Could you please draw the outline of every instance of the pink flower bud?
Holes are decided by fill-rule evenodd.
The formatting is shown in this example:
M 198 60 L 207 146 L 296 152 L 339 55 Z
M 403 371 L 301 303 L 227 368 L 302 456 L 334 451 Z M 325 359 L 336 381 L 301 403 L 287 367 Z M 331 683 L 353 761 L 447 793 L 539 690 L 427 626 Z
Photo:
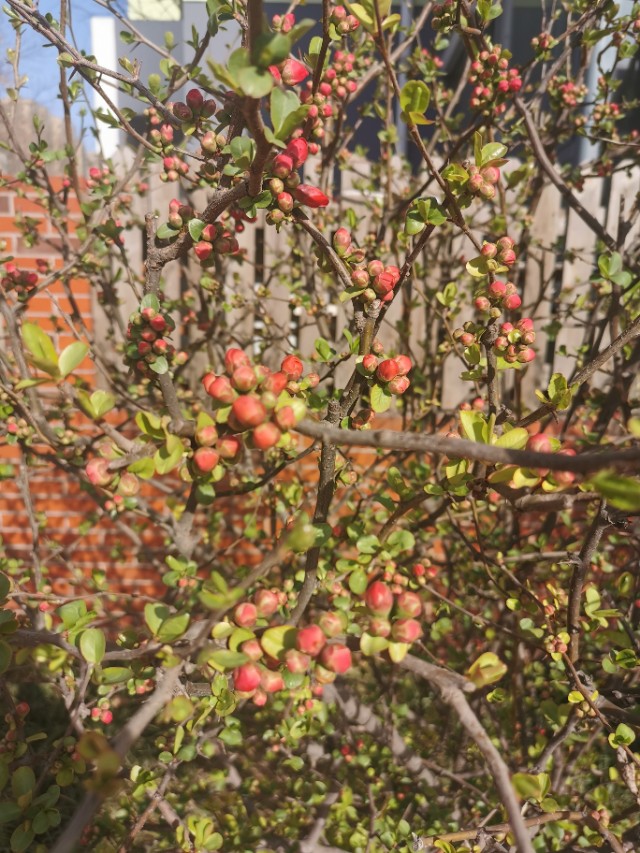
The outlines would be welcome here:
M 405 643 L 412 643 L 420 637 L 423 633 L 421 625 L 417 620 L 410 618 L 402 618 L 393 623 L 391 630 L 391 635 L 394 641 Z
M 244 602 L 235 607 L 233 618 L 235 622 L 239 627 L 250 628 L 254 626 L 258 617 L 257 607 L 252 602 Z
M 325 635 L 321 628 L 317 625 L 310 625 L 298 630 L 296 641 L 297 649 L 305 654 L 315 657 L 320 653 L 324 646 L 326 641 Z
M 255 662 L 250 662 L 240 666 L 233 671 L 233 680 L 235 689 L 240 692 L 249 693 L 256 689 L 260 685 L 262 672 L 261 668 Z
M 281 77 L 283 82 L 289 86 L 297 85 L 307 78 L 310 72 L 306 65 L 299 61 L 293 58 L 288 58 L 280 67 Z
M 322 650 L 320 657 L 321 664 L 332 673 L 343 674 L 352 666 L 352 659 L 351 652 L 347 646 L 339 643 L 328 645 Z
M 394 601 L 394 597 L 392 591 L 386 584 L 381 581 L 375 581 L 370 584 L 365 593 L 364 598 L 365 603 L 370 612 L 378 616 L 385 616 L 391 611 Z

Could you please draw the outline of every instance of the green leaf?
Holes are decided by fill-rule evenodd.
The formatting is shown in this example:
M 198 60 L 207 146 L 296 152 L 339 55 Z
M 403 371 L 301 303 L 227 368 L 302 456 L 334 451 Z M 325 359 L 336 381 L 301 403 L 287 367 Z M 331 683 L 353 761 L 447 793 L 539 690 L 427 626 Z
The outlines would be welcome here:
M 102 660 L 106 651 L 106 640 L 103 631 L 97 628 L 89 628 L 80 635 L 79 645 L 81 653 L 87 662 L 95 664 L 99 664 Z
M 217 649 L 207 653 L 205 659 L 207 664 L 220 671 L 235 669 L 248 661 L 249 659 L 247 655 L 239 651 L 234 651 L 227 649 Z
M 550 779 L 548 774 L 544 773 L 535 774 L 521 773 L 515 773 L 512 777 L 512 784 L 517 794 L 523 799 L 533 799 L 540 803 L 543 800 L 550 788 Z
M 468 440 L 483 443 L 488 443 L 489 439 L 489 426 L 482 413 L 474 411 L 460 411 L 460 421 L 464 435 Z
M 11 582 L 6 574 L 0 572 L 0 602 L 5 600 L 11 588 Z
M 11 662 L 12 656 L 12 652 L 11 648 L 4 640 L 0 640 L 0 674 L 4 673 L 9 667 Z
M 149 368 L 154 372 L 159 375 L 163 375 L 169 372 L 169 367 L 168 362 L 165 356 L 157 356 L 154 362 L 149 364 Z
M 494 445 L 500 447 L 508 449 L 524 449 L 529 438 L 529 433 L 525 428 L 519 427 L 510 430 L 494 440 Z
M 126 667 L 113 666 L 115 667 L 108 667 L 101 669 L 100 678 L 101 683 L 110 685 L 124 682 L 132 678 L 134 674 L 132 670 Z
M 114 408 L 116 401 L 115 397 L 111 394 L 103 390 L 98 390 L 93 392 L 90 399 L 95 418 L 99 418 Z
M 85 602 L 81 600 L 75 600 L 64 604 L 59 607 L 57 612 L 61 619 L 66 630 L 72 629 L 87 613 L 87 608 Z
M 36 783 L 36 779 L 33 769 L 27 765 L 22 765 L 13 772 L 11 779 L 11 787 L 13 795 L 16 799 L 21 798 L 28 794 L 32 793 Z
M 402 117 L 405 122 L 409 124 L 424 123 L 419 120 L 425 114 L 430 102 L 430 90 L 423 81 L 413 80 L 406 83 L 403 87 L 400 94 L 400 103 L 402 111 Z
M 501 143 L 493 142 L 482 147 L 481 152 L 481 166 L 485 166 L 495 160 L 503 158 L 508 150 L 507 146 Z
M 89 346 L 83 342 L 77 341 L 66 347 L 61 353 L 58 361 L 58 365 L 61 376 L 64 378 L 70 374 L 75 368 L 79 366 L 85 357 L 89 350 Z
M 169 435 L 164 446 L 160 448 L 154 455 L 153 460 L 156 472 L 160 475 L 168 474 L 172 470 L 181 462 L 185 448 L 179 436 Z
M 415 545 L 415 536 L 408 530 L 396 530 L 390 534 L 386 541 L 387 545 L 395 554 L 414 550 Z
M 401 662 L 406 656 L 410 648 L 410 644 L 398 642 L 390 642 L 387 651 L 392 662 L 397 663 Z
M 501 15 L 503 10 L 499 0 L 478 0 L 477 10 L 484 23 L 488 23 Z
M 156 439 L 164 439 L 165 435 L 165 431 L 163 427 L 162 419 L 154 413 L 143 411 L 139 411 L 135 417 L 135 422 L 142 433 Z
M 164 223 L 159 226 L 156 232 L 156 238 L 160 240 L 169 240 L 173 239 L 180 234 L 180 230 L 172 227 L 168 223 Z
M 158 641 L 165 643 L 172 643 L 184 634 L 190 622 L 190 615 L 186 613 L 170 616 L 162 622 L 156 634 Z
M 351 14 L 355 16 L 364 29 L 371 33 L 377 31 L 377 27 L 372 5 L 367 2 L 367 8 L 364 4 L 358 3 L 352 3 L 345 0 L 345 4 Z
M 383 386 L 376 383 L 371 387 L 370 396 L 370 404 L 374 412 L 378 413 L 382 413 L 388 410 L 391 406 L 392 396 L 388 390 Z
M 573 391 L 568 385 L 566 378 L 560 373 L 554 373 L 550 379 L 547 391 L 548 397 L 552 404 L 559 410 L 564 410 L 568 408 L 571 402 Z
M 613 506 L 621 510 L 632 512 L 640 509 L 640 479 L 622 476 L 610 471 L 601 471 L 590 480 L 590 486 L 609 501 Z
M 348 583 L 350 591 L 355 595 L 360 596 L 366 591 L 368 584 L 368 578 L 366 572 L 363 570 L 359 569 L 350 573 Z
M 284 652 L 289 649 L 295 648 L 297 632 L 293 626 L 282 625 L 269 628 L 266 630 L 260 639 L 260 643 L 266 654 L 273 658 L 278 660 L 282 659 Z
M 190 235 L 194 242 L 199 241 L 202 233 L 205 227 L 205 222 L 197 218 L 189 220 L 188 226 L 188 230 Z
M 140 304 L 140 309 L 147 308 L 151 308 L 157 312 L 161 309 L 160 302 L 157 295 L 153 293 L 148 293 L 141 299 Z
M 283 128 L 289 116 L 294 113 L 301 107 L 301 103 L 297 95 L 292 91 L 285 91 L 279 88 L 274 88 L 271 93 L 270 102 L 270 114 L 274 132 L 276 136 L 284 140 L 287 137 L 283 133 Z
M 15 803 L 10 801 L 2 801 L 0 804 L 0 825 L 7 823 L 12 823 L 21 817 L 22 813 L 22 809 Z
M 280 32 L 266 32 L 261 34 L 257 40 L 255 49 L 252 58 L 256 65 L 262 69 L 266 69 L 271 65 L 277 65 L 284 61 L 289 55 L 291 48 L 291 42 L 289 36 Z
M 467 670 L 467 676 L 476 686 L 480 688 L 498 681 L 504 676 L 507 671 L 507 666 L 493 652 L 485 652 Z
M 29 353 L 28 360 L 41 370 L 52 376 L 58 376 L 58 357 L 51 339 L 37 324 L 27 322 L 22 324 L 22 338 L 25 346 Z
M 314 345 L 316 351 L 322 361 L 330 361 L 336 354 L 335 350 L 333 350 L 324 338 L 317 338 Z
M 11 853 L 26 853 L 34 842 L 35 834 L 33 830 L 24 828 L 25 824 L 20 824 L 13 832 L 10 839 Z
M 364 631 L 360 639 L 360 651 L 366 656 L 373 656 L 385 650 L 389 647 L 389 640 L 386 638 L 373 636 Z
M 617 726 L 615 733 L 611 733 L 608 737 L 609 743 L 612 747 L 616 748 L 621 745 L 630 746 L 635 741 L 636 737 L 634 730 L 625 724 L 622 723 Z

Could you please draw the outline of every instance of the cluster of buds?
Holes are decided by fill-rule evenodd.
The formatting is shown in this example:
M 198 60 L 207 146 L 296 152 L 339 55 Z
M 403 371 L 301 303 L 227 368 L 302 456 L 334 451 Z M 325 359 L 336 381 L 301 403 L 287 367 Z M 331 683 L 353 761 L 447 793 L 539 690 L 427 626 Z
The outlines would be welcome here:
M 192 207 L 183 203 L 177 199 L 173 198 L 169 204 L 169 215 L 167 220 L 169 225 L 175 229 L 180 229 L 196 216 Z
M 574 108 L 583 102 L 587 96 L 588 90 L 586 85 L 579 85 L 568 79 L 562 75 L 555 75 L 549 82 L 547 90 L 552 106 L 557 109 L 564 108 Z
M 88 171 L 88 177 L 86 180 L 86 187 L 89 189 L 98 189 L 111 188 L 115 181 L 115 176 L 107 165 L 103 167 L 90 167 Z
M 171 124 L 165 123 L 160 126 L 160 128 L 154 127 L 149 133 L 150 140 L 159 147 L 165 149 L 169 149 L 172 147 L 174 139 L 174 129 Z
M 277 611 L 280 606 L 284 606 L 287 602 L 287 594 L 277 589 L 268 590 L 262 587 L 253 596 L 251 601 L 246 601 L 237 605 L 233 614 L 233 620 L 238 627 L 250 629 L 258 625 L 267 624 Z M 250 646 L 242 650 L 253 659 L 258 659 L 255 655 L 255 649 Z
M 472 62 L 469 82 L 474 85 L 470 102 L 470 106 L 488 114 L 501 115 L 506 109 L 506 101 L 509 96 L 518 92 L 522 86 L 522 79 L 517 69 L 509 69 L 510 52 L 499 45 L 495 45 L 490 51 L 484 50 L 479 53 L 477 59 Z
M 206 158 L 209 158 L 217 154 L 226 144 L 226 138 L 224 134 L 220 133 L 216 134 L 213 130 L 207 130 L 200 139 L 201 149 L 201 155 Z
M 544 32 L 531 39 L 531 46 L 535 53 L 537 59 L 546 59 L 550 58 L 550 51 L 559 43 L 550 33 Z
M 230 348 L 225 355 L 225 375 L 207 374 L 201 379 L 205 391 L 216 404 L 218 431 L 226 430 L 223 437 L 214 439 L 216 449 L 220 457 L 226 459 L 237 459 L 242 449 L 242 439 L 246 438 L 250 448 L 266 451 L 276 446 L 283 448 L 289 447 L 294 441 L 289 432 L 305 415 L 304 401 L 293 396 L 316 386 L 320 380 L 318 374 L 313 373 L 303 378 L 304 367 L 300 359 L 293 355 L 286 356 L 282 362 L 280 371 L 272 372 L 263 365 L 253 366 L 248 356 L 240 349 Z
M 500 264 L 509 267 L 513 266 L 517 260 L 517 256 L 515 250 L 515 241 L 507 235 L 498 239 L 497 243 L 488 242 L 484 242 L 481 251 L 481 256 L 488 260 L 495 260 Z
M 367 619 L 366 628 L 367 633 L 376 637 L 388 638 L 395 642 L 411 644 L 421 637 L 423 632 L 419 619 L 423 616 L 423 601 L 417 593 L 407 590 L 403 590 L 395 595 L 391 587 L 382 581 L 376 579 L 368 587 L 364 596 L 364 602 L 369 614 Z
M 353 287 L 357 295 L 361 296 L 365 303 L 370 303 L 377 299 L 383 302 L 391 302 L 394 296 L 394 291 L 400 280 L 400 269 L 394 265 L 385 265 L 382 261 L 375 259 L 367 262 L 365 251 L 354 246 L 352 242 L 352 236 L 348 229 L 341 227 L 333 234 L 332 243 L 333 249 L 349 269 Z M 318 256 L 322 266 L 327 266 L 327 261 Z
M 576 479 L 576 475 L 573 471 L 561 470 L 551 470 L 547 468 L 522 468 L 507 465 L 497 467 L 496 476 L 501 482 L 509 482 L 513 488 L 524 488 L 533 489 L 540 486 L 544 492 L 552 492 L 572 486 Z M 530 435 L 526 444 L 526 450 L 537 453 L 556 454 L 560 456 L 575 457 L 576 451 L 568 446 L 563 446 L 560 440 L 546 433 L 539 432 Z M 511 479 L 505 476 L 505 472 L 511 475 Z
M 300 177 L 297 170 L 305 163 L 311 151 L 311 146 L 303 137 L 299 136 L 290 141 L 283 152 L 276 155 L 270 163 L 269 170 L 273 176 L 267 183 L 272 196 L 272 204 L 266 219 L 277 226 L 289 218 L 297 204 L 316 209 L 329 205 L 329 197 L 317 187 L 300 182 Z
M 173 115 L 180 121 L 184 123 L 196 124 L 213 116 L 216 111 L 216 102 L 212 99 L 206 99 L 198 89 L 192 89 L 187 92 L 185 102 L 179 101 L 173 103 L 171 107 Z
M 144 110 L 144 115 L 148 120 L 149 124 L 153 127 L 157 127 L 161 125 L 163 120 L 158 110 L 154 107 L 149 107 Z
M 295 17 L 293 13 L 288 13 L 284 15 L 274 15 L 271 22 L 271 26 L 274 31 L 281 32 L 285 34 L 291 31 L 295 24 Z
M 493 281 L 480 293 L 477 295 L 474 303 L 477 310 L 484 312 L 489 312 L 492 316 L 496 317 L 500 316 L 500 309 L 509 310 L 517 310 L 523 302 L 517 292 L 516 286 L 511 282 Z
M 110 706 L 108 700 L 102 700 L 99 704 L 91 709 L 90 718 L 95 722 L 101 722 L 102 724 L 109 725 L 113 720 L 113 713 L 110 709 Z
M 325 120 L 336 117 L 343 108 L 348 97 L 357 90 L 357 82 L 362 70 L 371 63 L 371 57 L 357 57 L 355 54 L 337 50 L 333 57 L 333 61 L 325 70 L 317 91 L 313 93 L 313 81 L 308 81 L 300 96 L 302 103 L 309 105 L 308 119 L 311 123 L 313 138 L 321 140 L 324 136 L 324 124 Z
M 32 437 L 34 430 L 24 418 L 18 418 L 11 414 L 6 420 L 5 425 L 6 434 L 10 437 L 9 443 L 13 443 L 16 441 L 26 441 Z
M 165 339 L 175 329 L 175 324 L 170 315 L 150 307 L 146 307 L 136 311 L 130 316 L 127 332 L 128 343 L 125 350 L 125 356 L 128 363 L 141 375 L 149 377 L 158 372 L 165 372 L 171 365 L 176 355 L 175 347 Z
M 275 693 L 285 689 L 284 673 L 301 676 L 312 671 L 315 682 L 320 685 L 332 682 L 338 674 L 344 674 L 352 665 L 351 651 L 346 645 L 334 639 L 346 630 L 347 620 L 342 612 L 323 612 L 315 622 L 297 630 L 294 643 L 277 658 L 269 656 L 269 644 L 255 637 L 245 640 L 240 649 L 250 660 L 233 670 L 232 677 L 235 690 L 252 699 L 255 705 L 265 705 L 269 693 Z M 269 619 L 280 605 L 278 594 L 267 590 L 260 590 L 254 597 L 254 603 L 248 602 L 239 605 L 234 612 L 234 621 L 247 631 L 264 619 Z
M 355 16 L 348 13 L 344 6 L 338 5 L 331 10 L 329 21 L 336 29 L 337 33 L 341 36 L 347 35 L 355 31 L 359 26 L 359 22 Z
M 535 340 L 535 333 L 532 318 L 523 318 L 514 325 L 508 321 L 500 325 L 499 334 L 494 343 L 495 350 L 510 364 L 518 363 L 525 364 L 531 362 L 535 357 L 535 352 L 530 346 Z
M 201 265 L 205 267 L 213 265 L 215 258 L 215 254 L 222 255 L 233 255 L 239 253 L 239 246 L 237 238 L 234 235 L 225 225 L 220 222 L 216 222 L 207 225 L 203 228 L 199 239 L 194 245 L 193 249 Z
M 159 176 L 161 181 L 166 182 L 173 182 L 178 181 L 180 177 L 188 174 L 189 168 L 186 162 L 176 155 L 164 157 L 162 161 L 164 171 Z
M 616 102 L 610 103 L 601 103 L 596 105 L 591 115 L 591 119 L 598 132 L 612 136 L 617 135 L 617 122 L 625 116 L 621 111 L 620 107 Z
M 470 176 L 466 186 L 471 193 L 486 199 L 493 199 L 496 194 L 496 186 L 499 182 L 500 178 L 500 169 L 496 166 L 488 165 L 481 168 L 475 165 L 471 165 L 468 170 Z
M 456 24 L 456 5 L 455 0 L 444 0 L 443 2 L 435 4 L 433 8 L 433 15 L 431 23 L 433 28 L 439 32 L 447 32 Z
M 380 359 L 377 355 L 371 353 L 364 356 L 359 366 L 361 370 L 366 376 L 371 377 L 378 383 L 382 385 L 393 395 L 402 395 L 410 387 L 410 381 L 407 375 L 412 368 L 412 363 L 407 355 L 399 355 L 393 358 Z
M 12 262 L 7 262 L 4 266 L 3 275 L 1 281 L 2 287 L 9 291 L 16 291 L 18 298 L 22 300 L 27 298 L 28 294 L 37 286 L 38 280 L 37 272 L 21 270 Z
M 444 64 L 443 60 L 438 56 L 432 53 L 426 48 L 418 48 L 414 52 L 412 59 L 415 64 L 417 71 L 428 81 L 434 80 L 439 77 L 438 72 L 443 68 Z

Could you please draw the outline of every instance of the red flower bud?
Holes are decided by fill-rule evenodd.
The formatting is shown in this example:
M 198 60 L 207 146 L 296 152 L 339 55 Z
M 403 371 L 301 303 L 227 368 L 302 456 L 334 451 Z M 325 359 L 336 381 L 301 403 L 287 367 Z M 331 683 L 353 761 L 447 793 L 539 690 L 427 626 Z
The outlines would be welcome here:
M 287 375 L 288 379 L 298 380 L 301 377 L 304 369 L 302 361 L 295 356 L 289 355 L 284 358 L 281 364 L 281 370 Z
M 296 85 L 306 79 L 310 72 L 306 65 L 299 61 L 293 58 L 288 58 L 285 62 L 281 64 L 280 69 L 282 80 L 285 84 L 291 86 Z
M 203 105 L 204 101 L 204 97 L 200 91 L 196 89 L 192 89 L 187 92 L 185 99 L 187 104 L 192 111 L 198 112 Z
M 319 208 L 329 205 L 329 198 L 319 189 L 310 185 L 304 184 L 300 184 L 294 191 L 294 196 L 298 202 L 312 208 Z
M 294 168 L 298 168 L 304 164 L 309 154 L 309 146 L 306 140 L 302 138 L 297 138 L 289 142 L 285 150 L 285 152 L 293 161 Z
M 398 366 L 395 360 L 391 359 L 386 359 L 380 363 L 377 369 L 376 374 L 379 379 L 384 382 L 388 382 L 398 375 Z

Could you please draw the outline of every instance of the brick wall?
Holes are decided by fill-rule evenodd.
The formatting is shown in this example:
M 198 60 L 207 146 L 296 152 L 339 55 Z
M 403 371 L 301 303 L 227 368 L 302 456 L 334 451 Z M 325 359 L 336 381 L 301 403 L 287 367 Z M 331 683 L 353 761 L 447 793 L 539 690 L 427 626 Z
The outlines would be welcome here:
M 158 594 L 158 578 L 167 570 L 164 557 L 171 545 L 165 529 L 146 517 L 136 528 L 134 538 L 89 495 L 81 469 L 72 477 L 55 464 L 49 447 L 34 444 L 39 459 L 26 464 L 19 445 L 0 437 L 0 462 L 7 475 L 0 483 L 0 531 L 3 557 L 31 566 L 36 560 L 41 566 L 45 594 L 50 591 L 57 595 L 77 594 L 86 584 L 86 577 L 106 577 L 109 591 L 135 596 Z M 60 270 L 63 266 L 59 237 L 35 190 L 17 184 L 0 189 L 0 237 L 7 245 L 2 256 L 13 255 L 13 261 L 20 270 Z M 274 517 L 267 494 L 259 490 L 244 497 L 219 499 L 196 523 L 205 530 L 208 515 L 216 513 L 220 559 L 236 565 L 257 563 L 265 553 L 242 537 L 246 516 L 255 517 L 257 526 L 264 532 L 264 548 L 267 553 L 274 530 Z M 89 334 L 93 328 L 91 282 L 75 278 L 69 283 L 73 294 L 73 305 L 61 281 L 46 273 L 39 280 L 52 279 L 47 287 L 40 287 L 25 308 L 22 319 L 36 323 L 53 338 L 57 351 L 76 339 L 69 327 L 71 321 L 77 330 L 82 326 L 72 319 L 77 310 Z M 315 454 L 305 457 L 294 470 L 310 487 L 304 507 L 311 515 L 314 501 L 313 485 L 317 478 L 317 459 Z M 168 496 L 151 483 L 144 486 L 142 494 L 154 513 L 163 514 Z M 37 246 L 28 247 L 19 232 L 20 217 L 28 216 L 41 236 Z M 367 449 L 347 451 L 359 469 L 367 470 L 375 463 L 375 453 Z M 74 374 L 94 386 L 98 379 L 93 363 L 88 357 Z M 79 414 L 76 422 L 80 433 L 86 436 L 96 429 L 91 420 Z M 5 327 L 1 331 L 4 351 L 11 350 Z M 77 204 L 68 203 L 71 218 L 79 214 Z M 31 512 L 25 502 L 25 494 L 31 495 Z M 57 192 L 62 187 L 59 178 L 52 185 Z M 184 492 L 184 484 L 176 484 L 176 494 Z M 15 293 L 5 297 L 15 305 Z M 286 470 L 279 478 L 291 476 Z M 46 393 L 46 385 L 36 393 Z M 136 519 L 128 513 L 128 522 Z

